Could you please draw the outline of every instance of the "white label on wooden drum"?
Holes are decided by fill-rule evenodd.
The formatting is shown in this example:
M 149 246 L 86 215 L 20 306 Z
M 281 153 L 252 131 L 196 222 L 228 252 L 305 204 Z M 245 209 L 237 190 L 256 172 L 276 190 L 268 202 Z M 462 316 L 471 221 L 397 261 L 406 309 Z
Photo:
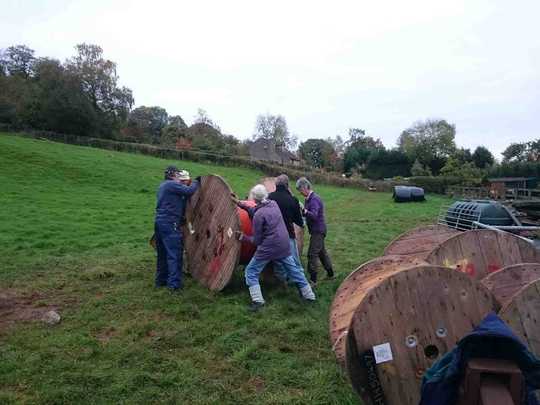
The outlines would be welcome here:
M 385 343 L 379 345 L 373 346 L 373 350 L 376 364 L 381 364 L 379 363 L 387 362 L 393 360 L 393 357 L 390 345 L 389 343 Z
M 229 227 L 227 231 L 227 234 L 229 238 L 231 238 L 233 234 L 233 232 L 231 228 Z
M 195 232 L 195 231 L 191 222 L 188 222 L 188 229 L 190 233 L 190 234 L 194 234 Z

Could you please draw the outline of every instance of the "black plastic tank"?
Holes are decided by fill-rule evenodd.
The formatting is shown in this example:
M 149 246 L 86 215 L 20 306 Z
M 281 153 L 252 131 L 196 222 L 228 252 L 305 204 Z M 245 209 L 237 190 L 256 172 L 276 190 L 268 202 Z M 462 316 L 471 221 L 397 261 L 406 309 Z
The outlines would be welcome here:
M 419 187 L 409 186 L 394 186 L 393 198 L 395 202 L 402 202 L 421 201 L 425 201 L 425 196 L 424 189 Z
M 473 222 L 476 221 L 487 225 L 498 226 L 506 226 L 517 225 L 509 211 L 502 205 L 496 201 L 488 200 L 470 200 L 468 201 L 455 201 L 448 209 L 446 215 L 446 221 L 449 226 L 456 227 L 462 229 L 471 229 L 476 228 Z

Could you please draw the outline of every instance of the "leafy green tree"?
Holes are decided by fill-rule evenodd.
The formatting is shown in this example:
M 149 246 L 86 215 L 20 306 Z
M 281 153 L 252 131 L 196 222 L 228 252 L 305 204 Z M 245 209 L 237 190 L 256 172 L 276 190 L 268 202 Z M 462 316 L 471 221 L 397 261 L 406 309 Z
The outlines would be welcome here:
M 494 157 L 490 151 L 486 148 L 482 146 L 477 147 L 472 155 L 472 159 L 476 167 L 483 169 L 494 164 Z
M 524 162 L 528 161 L 533 162 L 537 162 L 540 157 L 540 139 L 531 142 L 517 143 L 513 143 L 506 148 L 502 153 L 503 157 L 503 162 Z
M 2 54 L 0 58 L 0 64 L 4 75 L 20 76 L 27 79 L 33 74 L 33 66 L 36 60 L 34 55 L 35 51 L 24 45 L 9 46 Z
M 344 170 L 347 172 L 351 172 L 352 170 L 363 171 L 372 153 L 385 149 L 380 139 L 375 139 L 371 136 L 367 136 L 364 130 L 356 128 L 351 128 L 349 131 L 349 139 L 345 142 L 344 163 Z
M 330 168 L 336 154 L 332 146 L 328 141 L 321 139 L 309 139 L 299 145 L 299 150 L 298 150 L 300 157 L 304 160 L 311 166 L 317 168 Z
M 472 186 L 481 184 L 482 179 L 485 175 L 485 171 L 477 167 L 471 162 L 463 163 L 453 157 L 449 157 L 446 162 L 445 166 L 441 170 L 440 174 L 444 176 L 451 177 L 459 178 L 462 184 L 465 185 Z
M 388 150 L 381 148 L 377 149 L 370 155 L 366 165 L 365 173 L 368 178 L 375 179 L 389 178 L 399 176 L 409 176 L 410 172 L 411 164 L 408 156 L 398 149 Z
M 431 176 L 432 174 L 429 168 L 421 164 L 419 160 L 417 159 L 416 159 L 413 164 L 410 171 L 412 176 Z
M 285 117 L 281 115 L 262 114 L 257 116 L 255 127 L 255 131 L 253 135 L 253 141 L 261 138 L 274 141 L 277 148 L 288 149 L 292 149 L 296 147 L 298 141 L 296 136 L 290 134 Z
M 175 116 L 170 116 L 168 119 L 168 124 L 161 129 L 160 143 L 169 146 L 174 146 L 179 138 L 186 137 L 186 132 L 187 126 L 181 116 L 177 115 Z
M 149 107 L 141 106 L 134 109 L 129 115 L 127 126 L 129 128 L 133 128 L 136 133 L 142 134 L 144 138 L 150 139 L 152 143 L 159 143 L 162 129 L 168 124 L 168 114 L 164 108 L 157 106 Z
M 98 118 L 98 132 L 105 137 L 111 137 L 115 131 L 125 124 L 129 113 L 134 103 L 132 91 L 125 87 L 119 87 L 115 63 L 103 58 L 103 49 L 97 45 L 83 43 L 76 46 L 77 55 L 67 61 L 66 66 L 69 72 L 77 76 L 80 80 L 83 92 L 90 100 Z
M 454 154 L 456 149 L 455 142 L 455 125 L 451 124 L 444 120 L 438 119 L 428 119 L 425 121 L 418 121 L 402 132 L 398 140 L 398 145 L 399 149 L 408 155 L 411 160 L 418 160 L 423 164 L 430 167 L 432 173 L 438 173 L 448 157 Z
M 57 59 L 41 58 L 35 62 L 32 83 L 32 99 L 25 107 L 25 112 L 23 116 L 27 125 L 35 128 L 80 135 L 92 135 L 95 129 L 96 113 L 89 101 L 80 90 L 80 81 L 76 76 L 68 72 Z

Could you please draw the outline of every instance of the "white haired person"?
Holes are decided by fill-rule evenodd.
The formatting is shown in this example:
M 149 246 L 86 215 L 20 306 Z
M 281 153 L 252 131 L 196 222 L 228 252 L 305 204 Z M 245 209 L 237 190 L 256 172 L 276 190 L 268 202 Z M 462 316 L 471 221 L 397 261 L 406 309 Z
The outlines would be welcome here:
M 305 198 L 303 213 L 305 217 L 310 235 L 310 242 L 308 250 L 308 270 L 312 285 L 316 285 L 317 281 L 317 273 L 318 261 L 320 260 L 327 273 L 327 279 L 331 280 L 335 277 L 331 261 L 325 246 L 325 239 L 327 230 L 324 213 L 324 206 L 320 197 L 312 190 L 312 186 L 308 179 L 302 177 L 296 181 L 296 188 Z
M 257 246 L 254 256 L 245 268 L 245 278 L 251 298 L 250 310 L 256 311 L 262 307 L 265 303 L 259 282 L 259 275 L 268 263 L 273 262 L 281 266 L 285 272 L 290 282 L 296 284 L 303 298 L 310 301 L 315 301 L 315 296 L 303 272 L 296 265 L 290 250 L 289 235 L 277 203 L 267 199 L 268 193 L 264 185 L 259 184 L 254 187 L 250 193 L 256 203 L 255 207 L 251 209 L 233 197 L 238 206 L 248 211 L 253 219 L 253 229 L 254 233 L 252 237 L 240 233 L 240 240 L 248 240 Z
M 156 287 L 167 286 L 172 292 L 179 292 L 183 287 L 182 273 L 183 245 L 182 225 L 187 201 L 197 190 L 200 185 L 200 176 L 192 183 L 188 171 L 180 170 L 174 166 L 169 166 L 165 171 L 165 180 L 160 184 L 157 194 L 157 201 L 155 221 L 155 235 L 157 255 L 157 267 L 155 279 Z

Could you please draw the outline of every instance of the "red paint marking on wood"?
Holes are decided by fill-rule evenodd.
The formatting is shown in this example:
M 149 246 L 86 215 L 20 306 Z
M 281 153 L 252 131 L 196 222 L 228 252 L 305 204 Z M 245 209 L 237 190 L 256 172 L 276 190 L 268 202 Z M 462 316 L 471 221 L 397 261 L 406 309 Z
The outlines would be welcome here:
M 489 264 L 487 268 L 487 270 L 488 274 L 492 273 L 501 269 L 502 268 L 498 265 L 494 264 Z

